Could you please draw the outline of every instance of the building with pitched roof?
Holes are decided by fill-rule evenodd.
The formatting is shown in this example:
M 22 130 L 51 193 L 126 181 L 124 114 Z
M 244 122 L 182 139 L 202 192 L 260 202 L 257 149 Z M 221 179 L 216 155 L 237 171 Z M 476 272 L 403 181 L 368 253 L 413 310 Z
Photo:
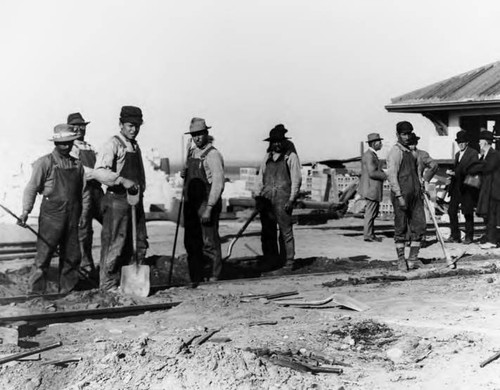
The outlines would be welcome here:
M 388 112 L 405 113 L 419 113 L 431 121 L 434 125 L 438 135 L 454 138 L 457 132 L 462 129 L 468 132 L 472 142 L 476 143 L 482 129 L 492 130 L 496 136 L 500 135 L 500 61 L 498 61 L 413 91 L 392 99 L 390 104 L 384 106 Z

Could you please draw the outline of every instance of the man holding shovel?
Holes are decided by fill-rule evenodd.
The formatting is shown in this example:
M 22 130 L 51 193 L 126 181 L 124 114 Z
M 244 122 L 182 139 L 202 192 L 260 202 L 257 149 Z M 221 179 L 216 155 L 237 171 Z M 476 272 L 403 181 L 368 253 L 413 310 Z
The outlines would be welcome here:
M 25 189 L 23 197 L 23 211 L 19 219 L 19 224 L 24 225 L 33 207 L 37 194 L 41 193 L 43 197 L 39 217 L 39 232 L 34 270 L 29 279 L 29 294 L 45 294 L 47 278 L 51 257 L 59 246 L 59 292 L 64 293 L 71 291 L 78 282 L 78 272 L 81 260 L 78 237 L 78 229 L 80 218 L 84 218 L 88 212 L 90 201 L 90 196 L 86 184 L 83 167 L 79 161 L 69 155 L 74 141 L 78 136 L 73 126 L 61 124 L 54 128 L 53 140 L 55 147 L 51 153 L 40 158 L 34 162 L 31 177 Z
M 411 123 L 405 121 L 397 123 L 396 129 L 398 141 L 392 148 L 387 157 L 387 164 L 388 178 L 391 189 L 391 200 L 394 208 L 395 242 L 398 259 L 398 270 L 407 271 L 414 266 L 418 258 L 421 242 L 425 236 L 426 228 L 426 222 L 421 184 L 419 178 L 417 161 L 409 148 L 412 136 L 413 128 Z M 410 243 L 410 254 L 407 262 L 405 255 L 405 245 L 408 236 Z
M 221 197 L 224 187 L 224 162 L 221 154 L 209 141 L 208 127 L 203 118 L 192 118 L 189 131 L 185 134 L 191 134 L 194 145 L 188 152 L 184 181 L 184 223 L 185 231 L 184 242 L 188 258 L 188 263 L 191 281 L 194 286 L 205 279 L 215 281 L 219 279 L 222 268 L 222 262 L 221 245 L 219 233 L 219 218 L 222 206 Z
M 142 110 L 134 106 L 122 106 L 119 122 L 120 133 L 108 140 L 98 152 L 94 173 L 95 179 L 109 187 L 102 201 L 103 223 L 101 237 L 100 281 L 100 289 L 105 291 L 117 288 L 120 282 L 121 267 L 133 262 L 134 252 L 134 239 L 137 244 L 137 263 L 141 264 L 145 258 L 148 246 L 145 216 L 142 199 L 146 184 L 141 151 L 136 141 L 143 121 Z M 127 194 L 128 191 L 139 194 L 139 202 L 134 206 L 136 211 L 136 237 L 132 237 L 132 213 Z

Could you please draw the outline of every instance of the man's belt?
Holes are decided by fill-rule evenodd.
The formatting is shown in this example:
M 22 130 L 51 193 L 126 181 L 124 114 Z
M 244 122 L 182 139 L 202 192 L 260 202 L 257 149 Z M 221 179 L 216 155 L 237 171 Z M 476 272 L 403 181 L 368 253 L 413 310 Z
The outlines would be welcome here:
M 119 195 L 122 195 L 126 194 L 126 188 L 121 185 L 115 185 L 117 186 L 112 186 L 107 188 L 107 192 Z

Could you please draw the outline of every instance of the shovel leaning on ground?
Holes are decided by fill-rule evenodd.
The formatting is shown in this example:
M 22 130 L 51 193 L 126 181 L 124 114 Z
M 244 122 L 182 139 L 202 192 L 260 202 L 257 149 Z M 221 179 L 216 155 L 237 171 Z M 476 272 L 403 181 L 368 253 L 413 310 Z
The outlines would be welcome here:
M 140 198 L 140 193 L 139 189 L 133 187 L 127 191 L 127 200 L 131 208 L 132 222 L 133 256 L 133 265 L 122 266 L 120 287 L 124 294 L 146 297 L 149 295 L 150 287 L 150 267 L 146 265 L 141 265 L 138 263 L 137 248 L 137 227 L 136 206 L 139 202 Z
M 443 238 L 435 215 L 429 199 L 427 193 L 424 191 L 422 191 L 422 194 L 425 204 L 427 207 L 432 220 L 436 231 L 436 235 L 441 247 L 448 267 L 452 268 L 452 269 L 456 268 L 456 262 L 460 258 L 464 255 L 458 256 L 454 259 L 450 256 L 445 246 Z

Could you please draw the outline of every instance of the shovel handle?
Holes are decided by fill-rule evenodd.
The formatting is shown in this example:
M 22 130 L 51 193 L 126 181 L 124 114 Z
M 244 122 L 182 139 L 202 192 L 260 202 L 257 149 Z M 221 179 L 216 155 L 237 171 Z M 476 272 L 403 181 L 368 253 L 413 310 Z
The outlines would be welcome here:
M 226 257 L 223 259 L 225 260 L 229 259 L 230 255 L 231 257 L 232 249 L 233 247 L 236 242 L 242 235 L 248 226 L 251 222 L 256 216 L 259 212 L 257 209 L 254 209 L 249 217 L 244 224 L 240 229 L 229 245 Z
M 422 193 L 424 200 L 424 201 L 428 209 L 436 231 L 436 235 L 440 244 L 441 247 L 447 263 L 451 263 L 452 261 L 451 257 L 446 249 L 442 235 L 436 218 L 432 208 L 430 204 L 430 200 L 425 192 Z

